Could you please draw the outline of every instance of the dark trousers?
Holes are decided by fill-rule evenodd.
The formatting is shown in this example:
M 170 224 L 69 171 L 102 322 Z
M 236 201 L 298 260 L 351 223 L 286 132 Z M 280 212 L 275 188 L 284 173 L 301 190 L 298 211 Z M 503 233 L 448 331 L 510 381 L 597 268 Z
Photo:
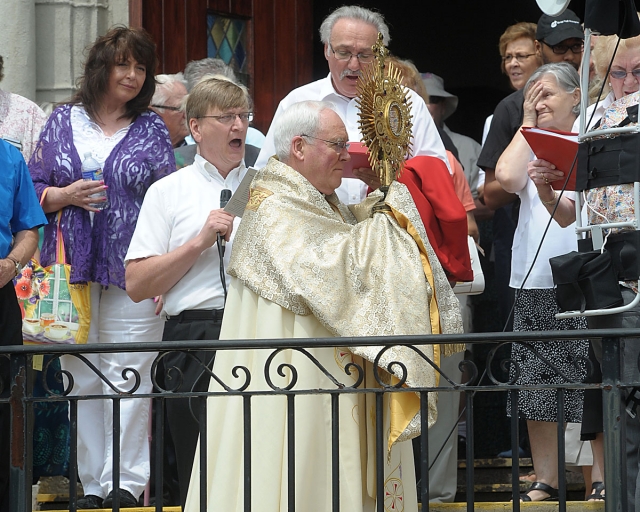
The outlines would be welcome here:
M 180 496 L 183 507 L 186 501 L 199 433 L 199 425 L 197 420 L 199 413 L 198 400 L 184 399 L 166 399 L 166 410 L 169 423 L 169 429 L 175 448 Z M 182 384 L 176 391 L 188 392 L 192 391 L 203 392 L 208 390 L 209 382 L 209 376 L 203 369 L 203 365 L 212 368 L 215 352 L 211 351 L 190 351 L 189 355 L 197 357 L 198 362 L 184 353 L 169 353 L 163 358 L 166 389 L 173 389 L 172 381 L 167 377 L 171 375 L 170 369 L 175 367 L 182 372 Z M 170 318 L 165 325 L 163 336 L 163 341 L 197 340 L 215 340 L 219 339 L 222 315 L 220 310 L 218 317 L 204 320 L 196 319 L 184 319 L 179 316 Z
M 22 344 L 21 321 L 21 315 L 14 288 L 13 282 L 10 282 L 0 289 L 0 352 L 2 346 L 17 345 Z M 11 412 L 9 403 L 1 403 L 0 408 L 0 512 L 9 512 L 10 444 L 10 418 Z M 2 391 L 0 397 L 5 398 L 10 395 L 10 368 L 8 359 L 0 356 L 0 382 Z
M 627 477 L 627 501 L 628 505 L 627 512 L 633 512 L 640 511 L 640 414 L 633 418 L 624 412 L 625 417 L 626 435 Z M 626 312 L 611 315 L 588 317 L 588 326 L 592 329 L 611 329 L 615 328 L 636 329 L 640 328 L 640 305 Z M 621 338 L 622 380 L 626 383 L 640 381 L 640 372 L 638 365 L 640 354 L 640 339 L 632 338 Z M 635 295 L 633 291 L 625 287 L 620 287 L 625 304 L 631 303 Z M 597 359 L 602 363 L 602 344 L 600 340 L 594 340 L 593 347 Z
M 584 391 L 583 414 L 583 418 L 581 426 L 581 440 L 586 441 L 595 439 L 597 434 L 603 432 L 603 404 L 602 391 L 598 389 L 589 389 Z M 594 342 L 590 342 L 588 356 L 593 366 L 593 372 L 583 381 L 586 383 L 602 383 L 602 375 L 600 362 L 596 357 L 593 346 Z M 600 345 L 601 352 L 601 342 L 597 341 Z

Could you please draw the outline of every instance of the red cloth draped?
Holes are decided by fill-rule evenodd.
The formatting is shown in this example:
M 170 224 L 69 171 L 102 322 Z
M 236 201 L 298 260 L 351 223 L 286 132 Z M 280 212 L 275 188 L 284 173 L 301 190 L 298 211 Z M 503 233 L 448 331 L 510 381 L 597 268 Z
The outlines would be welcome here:
M 418 156 L 407 161 L 398 181 L 406 185 L 415 203 L 427 232 L 431 244 L 450 281 L 463 282 L 474 281 L 467 240 L 467 219 L 466 212 L 455 191 L 452 176 L 443 161 L 437 158 L 428 156 Z

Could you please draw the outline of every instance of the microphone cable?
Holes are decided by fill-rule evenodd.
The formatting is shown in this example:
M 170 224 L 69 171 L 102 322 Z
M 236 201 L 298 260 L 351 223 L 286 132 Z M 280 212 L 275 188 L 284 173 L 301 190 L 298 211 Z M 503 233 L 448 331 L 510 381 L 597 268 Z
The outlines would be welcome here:
M 224 261 L 225 245 L 225 241 L 218 231 L 216 236 L 219 259 L 219 269 L 222 288 L 223 288 L 225 303 L 226 305 L 227 293 L 227 289 L 226 285 Z M 232 191 L 228 189 L 222 189 L 220 196 L 220 208 L 224 210 L 232 195 Z M 189 397 L 189 409 L 192 419 L 199 424 L 199 420 L 193 408 L 193 397 Z M 209 360 L 201 361 L 201 362 L 205 368 L 213 368 L 216 352 L 214 351 Z M 205 369 L 203 368 L 191 387 L 191 392 L 194 392 L 196 386 L 205 374 Z
M 225 241 L 218 231 L 217 236 L 217 245 L 219 258 L 220 272 L 220 279 L 224 294 L 225 302 L 226 304 L 227 294 L 227 288 L 226 283 L 224 261 L 225 245 Z M 220 197 L 220 208 L 224 209 L 228 203 L 230 199 L 232 194 L 231 190 L 227 189 L 222 189 Z

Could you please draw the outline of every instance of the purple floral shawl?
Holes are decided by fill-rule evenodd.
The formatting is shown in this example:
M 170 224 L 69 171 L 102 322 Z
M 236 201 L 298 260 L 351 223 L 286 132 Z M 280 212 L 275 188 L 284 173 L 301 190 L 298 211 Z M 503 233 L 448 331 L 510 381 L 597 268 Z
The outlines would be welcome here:
M 69 205 L 62 210 L 61 225 L 67 262 L 71 264 L 71 282 L 96 282 L 106 286 L 114 285 L 125 290 L 124 258 L 134 231 L 144 195 L 152 183 L 176 170 L 174 155 L 167 128 L 159 116 L 151 111 L 140 114 L 132 124 L 127 134 L 116 146 L 106 160 L 103 171 L 103 178 L 108 188 L 109 206 L 104 210 L 95 214 L 92 228 L 88 210 Z M 29 169 L 39 200 L 47 187 L 65 187 L 81 178 L 81 160 L 74 146 L 70 117 L 71 105 L 64 105 L 54 111 L 45 125 L 29 164 Z M 41 265 L 46 266 L 56 262 L 56 222 L 57 212 L 47 213 L 48 223 L 45 227 L 41 258 Z

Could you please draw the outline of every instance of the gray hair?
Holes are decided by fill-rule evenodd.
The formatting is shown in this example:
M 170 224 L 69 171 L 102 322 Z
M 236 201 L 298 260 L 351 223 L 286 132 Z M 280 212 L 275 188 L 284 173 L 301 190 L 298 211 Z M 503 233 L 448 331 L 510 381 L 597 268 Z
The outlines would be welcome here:
M 579 76 L 575 68 L 566 62 L 552 63 L 546 64 L 538 68 L 530 77 L 524 87 L 525 92 L 531 87 L 533 83 L 538 81 L 545 75 L 551 75 L 555 77 L 558 85 L 566 92 L 572 94 L 575 90 L 580 88 L 580 81 Z M 580 105 L 579 103 L 571 109 L 574 114 L 579 115 L 580 111 Z
M 174 89 L 174 85 L 178 83 L 184 85 L 186 88 L 186 84 L 182 73 L 175 74 L 164 74 L 156 75 L 156 89 L 151 101 L 151 105 L 164 105 Z
M 232 81 L 238 83 L 237 77 L 231 67 L 230 67 L 222 60 L 218 58 L 207 58 L 190 62 L 185 66 L 184 75 L 186 82 L 187 91 L 190 92 L 197 83 L 201 80 L 204 75 L 221 75 L 226 77 Z
M 282 161 L 286 161 L 289 159 L 291 143 L 294 137 L 304 134 L 313 137 L 318 133 L 320 126 L 320 117 L 322 112 L 327 109 L 336 111 L 332 103 L 320 101 L 302 101 L 292 105 L 281 114 L 276 121 L 274 128 L 274 144 L 277 157 Z
M 376 27 L 378 33 L 382 33 L 384 45 L 389 45 L 390 39 L 389 30 L 381 14 L 359 6 L 351 5 L 349 6 L 343 6 L 337 9 L 327 16 L 322 23 L 319 30 L 321 40 L 323 44 L 329 44 L 332 30 L 337 21 L 344 18 L 360 20 L 370 24 Z

